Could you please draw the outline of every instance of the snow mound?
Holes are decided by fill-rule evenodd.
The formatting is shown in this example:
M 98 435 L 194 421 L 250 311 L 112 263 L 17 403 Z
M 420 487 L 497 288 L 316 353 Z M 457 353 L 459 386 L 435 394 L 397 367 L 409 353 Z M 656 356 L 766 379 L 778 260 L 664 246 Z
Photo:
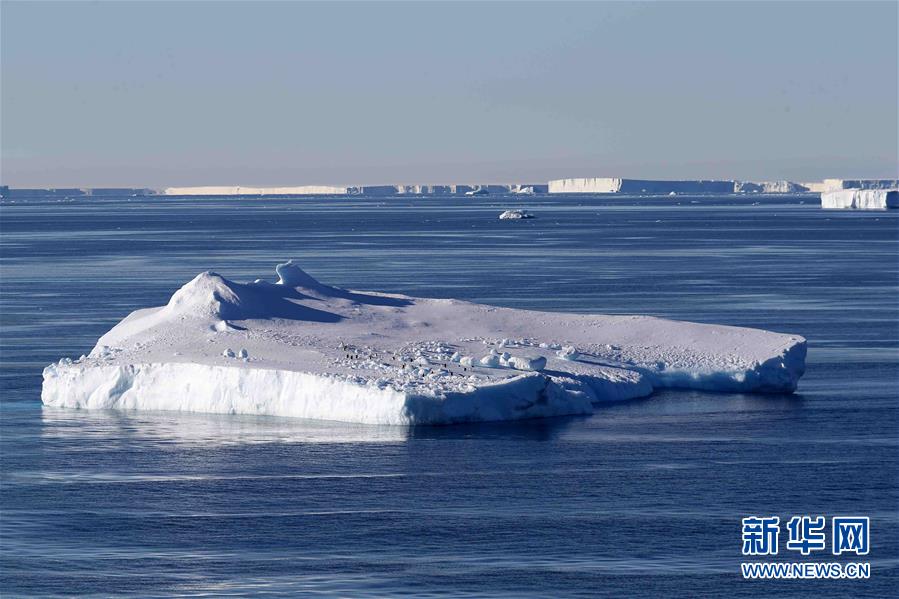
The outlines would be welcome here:
M 303 270 L 290 259 L 287 263 L 276 264 L 276 273 L 279 278 L 277 284 L 290 287 L 301 287 L 307 289 L 313 289 L 322 292 L 330 292 L 334 289 L 321 284 Z
M 678 322 L 646 317 L 546 313 L 494 307 L 453 300 L 427 299 L 342 289 L 322 284 L 292 261 L 277 265 L 278 282 L 237 283 L 212 272 L 202 273 L 176 291 L 165 306 L 136 310 L 100 338 L 90 356 L 63 360 L 44 369 L 42 399 L 46 405 L 92 409 L 151 409 L 286 416 L 365 423 L 414 425 L 516 419 L 590 413 L 601 403 L 643 396 L 663 387 L 750 392 L 792 392 L 804 372 L 805 342 L 801 337 L 752 329 Z
M 183 316 L 212 317 L 219 319 L 241 319 L 245 312 L 243 306 L 246 301 L 243 291 L 244 286 L 232 283 L 214 272 L 208 271 L 198 275 L 174 294 L 163 310 L 167 314 Z

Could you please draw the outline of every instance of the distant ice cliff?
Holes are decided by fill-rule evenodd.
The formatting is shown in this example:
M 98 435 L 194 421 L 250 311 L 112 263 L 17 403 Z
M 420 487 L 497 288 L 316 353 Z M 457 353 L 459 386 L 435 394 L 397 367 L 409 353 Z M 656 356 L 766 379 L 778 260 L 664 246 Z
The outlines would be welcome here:
M 899 208 L 899 189 L 845 189 L 825 192 L 821 193 L 821 207 L 827 209 L 847 209 L 880 210 L 895 208 Z

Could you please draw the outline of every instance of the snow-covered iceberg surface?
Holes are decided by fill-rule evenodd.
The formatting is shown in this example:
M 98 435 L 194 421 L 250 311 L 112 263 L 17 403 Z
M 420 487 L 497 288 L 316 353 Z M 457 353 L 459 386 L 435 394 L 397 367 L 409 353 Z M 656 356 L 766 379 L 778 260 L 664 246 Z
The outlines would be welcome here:
M 843 190 L 829 191 L 821 193 L 821 203 L 823 209 L 847 209 L 880 210 L 891 208 L 899 208 L 899 190 L 873 189 L 847 189 Z
M 63 360 L 44 369 L 42 402 L 58 407 L 146 409 L 269 415 L 382 424 L 442 424 L 472 421 L 490 421 L 591 413 L 596 404 L 648 395 L 656 388 L 671 387 L 732 391 L 793 392 L 804 370 L 806 343 L 802 337 L 753 329 L 679 322 L 639 316 L 582 315 L 515 310 L 446 299 L 425 299 L 380 293 L 351 291 L 324 285 L 290 262 L 277 265 L 278 282 L 237 283 L 211 272 L 202 273 L 178 290 L 165 306 L 135 311 L 101 337 L 89 356 Z

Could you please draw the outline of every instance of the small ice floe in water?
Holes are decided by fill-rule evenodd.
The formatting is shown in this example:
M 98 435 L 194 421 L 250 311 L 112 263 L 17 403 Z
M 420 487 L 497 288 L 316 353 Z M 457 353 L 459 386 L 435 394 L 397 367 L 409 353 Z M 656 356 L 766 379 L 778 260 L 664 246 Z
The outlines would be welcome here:
M 376 424 L 415 425 L 507 420 L 591 413 L 598 404 L 649 395 L 656 389 L 670 388 L 718 391 L 787 393 L 795 390 L 805 367 L 806 343 L 803 337 L 754 329 L 673 321 L 649 317 L 526 311 L 456 301 L 341 289 L 320 283 L 290 261 L 277 266 L 278 282 L 237 283 L 213 272 L 203 272 L 174 293 L 167 305 L 135 311 L 101 337 L 90 354 L 76 362 L 66 357 L 44 369 L 41 401 L 48 406 L 88 409 L 137 409 L 281 416 Z M 576 359 L 582 354 L 602 356 L 600 361 Z M 564 348 L 552 339 L 566 339 Z
M 580 354 L 576 348 L 572 346 L 564 346 L 561 350 L 557 352 L 557 356 L 561 359 L 569 361 L 574 361 L 579 358 Z
M 530 219 L 534 218 L 534 215 L 530 213 L 523 210 L 508 210 L 501 213 L 499 217 L 500 220 L 513 220 Z

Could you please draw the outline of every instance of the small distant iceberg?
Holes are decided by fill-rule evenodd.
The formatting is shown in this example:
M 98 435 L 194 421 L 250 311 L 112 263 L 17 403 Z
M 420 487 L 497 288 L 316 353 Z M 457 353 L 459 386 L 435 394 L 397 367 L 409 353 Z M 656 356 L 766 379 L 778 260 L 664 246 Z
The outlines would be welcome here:
M 899 190 L 895 189 L 846 189 L 821 192 L 821 207 L 827 209 L 883 210 L 899 208 Z
M 502 308 L 449 299 L 427 299 L 387 293 L 354 291 L 322 284 L 291 261 L 276 266 L 277 281 L 235 282 L 213 272 L 202 273 L 176 291 L 166 305 L 136 310 L 103 335 L 88 356 L 65 358 L 44 368 L 41 399 L 45 405 L 64 408 L 178 411 L 276 416 L 388 425 L 443 425 L 452 423 L 512 420 L 592 413 L 599 404 L 650 395 L 655 389 L 674 388 L 720 391 L 789 393 L 795 390 L 805 368 L 806 342 L 801 336 L 754 329 L 674 321 L 642 316 L 571 314 Z
M 526 211 L 522 210 L 507 210 L 500 214 L 499 217 L 500 220 L 515 220 L 530 219 L 534 218 L 534 215 Z
M 734 193 L 757 193 L 776 194 L 799 193 L 811 191 L 807 185 L 785 180 L 779 180 L 775 181 L 734 181 Z

